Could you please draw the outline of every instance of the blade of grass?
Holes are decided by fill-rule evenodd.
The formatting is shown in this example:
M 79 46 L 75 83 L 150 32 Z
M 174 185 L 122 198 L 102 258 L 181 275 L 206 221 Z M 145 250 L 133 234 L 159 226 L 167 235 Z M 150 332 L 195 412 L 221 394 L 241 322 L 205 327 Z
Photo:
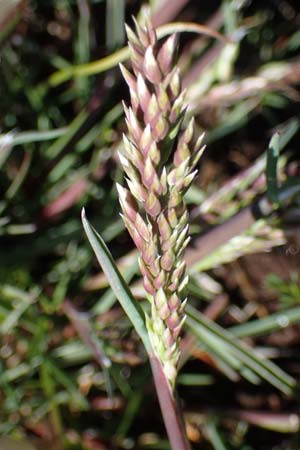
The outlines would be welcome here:
M 18 145 L 22 145 L 28 143 L 45 141 L 55 139 L 63 135 L 68 131 L 68 127 L 64 127 L 45 131 L 28 131 L 16 133 L 11 133 L 10 135 L 2 134 L 0 136 L 0 147 L 6 144 L 8 136 L 10 136 L 10 140 L 9 142 L 12 147 Z
M 206 426 L 206 431 L 209 439 L 212 445 L 215 450 L 227 450 L 225 446 L 225 445 L 216 425 L 216 421 L 214 418 L 210 417 L 207 421 Z
M 32 154 L 28 152 L 25 153 L 25 154 L 19 170 L 18 171 L 9 187 L 6 192 L 5 197 L 10 200 L 14 197 L 20 188 L 23 182 L 24 181 L 29 170 L 32 158 Z
M 53 144 L 49 146 L 46 152 L 47 157 L 52 159 L 58 156 L 67 144 L 74 136 L 79 129 L 86 120 L 88 116 L 88 111 L 82 110 L 73 120 L 67 128 L 67 131 L 62 134 Z
M 125 38 L 124 21 L 125 23 L 125 4 L 124 0 L 111 0 L 106 3 L 106 45 L 109 50 L 112 50 L 124 44 Z
M 298 130 L 300 124 L 298 119 L 292 119 L 289 123 L 284 126 L 282 131 L 275 133 L 272 137 L 269 144 L 267 151 L 266 175 L 267 183 L 267 193 L 269 200 L 275 203 L 275 204 L 279 203 L 279 192 L 278 169 L 278 163 L 280 152 L 287 144 L 292 138 Z
M 279 188 L 278 173 L 278 160 L 280 151 L 279 147 L 280 137 L 279 133 L 275 133 L 271 139 L 267 152 L 267 165 L 266 169 L 267 189 L 267 193 L 269 200 L 278 205 L 278 192 Z
M 115 433 L 117 438 L 125 438 L 135 418 L 139 412 L 142 401 L 144 397 L 144 389 L 140 389 L 133 392 L 127 405 L 126 409 L 123 414 L 122 419 Z
M 243 342 L 237 340 L 235 335 L 218 325 L 190 306 L 187 307 L 187 324 L 197 336 L 199 327 L 204 327 L 209 332 L 216 335 L 229 345 L 233 355 L 243 363 L 243 365 L 280 390 L 287 394 L 291 394 L 296 384 L 295 379 L 282 370 L 276 365 L 270 361 L 262 358 Z
M 218 337 L 205 329 L 205 327 L 197 327 L 197 329 L 194 327 L 191 328 L 197 333 L 197 335 L 200 339 L 206 346 L 211 352 L 213 349 L 213 353 L 222 358 L 223 361 L 236 370 L 239 370 L 243 367 L 240 361 L 234 357 L 230 351 L 230 349 L 226 342 L 222 342 Z M 192 323 L 189 324 L 192 325 Z
M 108 70 L 127 60 L 130 54 L 128 46 L 116 51 L 116 52 L 96 61 L 90 63 L 64 68 L 54 73 L 49 77 L 48 81 L 49 87 L 54 87 L 74 77 L 79 77 L 95 75 Z M 216 31 L 207 27 L 195 23 L 185 22 L 175 22 L 162 26 L 157 29 L 158 38 L 162 38 L 171 34 L 178 32 L 190 32 L 209 35 L 210 36 L 225 42 L 229 41 Z
M 2 166 L 6 161 L 10 154 L 11 150 L 13 146 L 13 133 L 8 133 L 10 134 L 7 134 L 0 136 L 0 169 Z
M 20 363 L 17 367 L 9 369 L 6 369 L 4 373 L 3 372 L 1 376 L 2 380 L 1 381 L 2 383 L 7 382 L 14 382 L 20 378 L 25 377 L 23 376 L 28 376 L 29 373 L 32 374 L 32 367 L 28 364 L 24 363 Z M 2 368 L 1 371 L 2 373 Z
M 251 337 L 264 335 L 284 328 L 293 324 L 300 323 L 300 307 L 296 307 L 291 309 L 278 312 L 271 315 L 262 319 L 254 320 L 244 324 L 234 326 L 229 329 L 233 334 L 240 338 L 247 337 Z
M 237 382 L 240 378 L 242 376 L 250 382 L 254 384 L 259 384 L 260 378 L 256 376 L 252 370 L 246 368 L 240 360 L 232 353 L 232 348 L 225 343 L 218 337 L 209 332 L 205 327 L 188 320 L 188 326 L 192 332 L 197 338 L 202 349 L 204 349 L 211 357 L 217 369 L 225 375 L 229 379 L 234 382 Z
M 262 428 L 280 433 L 295 433 L 299 431 L 300 425 L 300 419 L 298 414 L 281 413 L 271 413 L 263 411 L 255 411 L 239 410 L 237 411 L 233 411 L 233 415 L 239 419 Z
M 179 375 L 177 379 L 177 383 L 182 385 L 189 386 L 206 386 L 211 385 L 215 383 L 215 380 L 213 376 L 209 375 L 193 373 L 184 373 Z
M 28 293 L 22 290 L 10 285 L 4 285 L 0 290 L 1 295 L 6 298 L 11 300 L 13 302 L 14 306 L 13 310 L 9 313 L 7 315 L 4 320 L 0 325 L 0 334 L 10 333 L 16 325 L 17 326 L 21 317 L 24 313 L 36 300 L 39 293 L 37 292 Z
M 93 354 L 92 352 L 85 344 L 78 340 L 76 340 L 66 344 L 57 347 L 51 352 L 51 356 L 56 359 L 59 359 L 60 366 L 66 367 L 85 363 L 92 358 Z
M 221 123 L 214 128 L 210 131 L 208 133 L 206 137 L 206 143 L 209 144 L 220 139 L 221 138 L 228 135 L 241 128 L 249 121 L 259 103 L 257 99 L 250 99 L 238 104 L 233 108 L 226 114 L 223 114 L 224 118 Z M 197 102 L 193 107 L 193 113 L 195 114 L 197 107 Z
M 111 361 L 104 352 L 103 347 L 101 343 L 97 338 L 89 325 L 87 318 L 82 318 L 80 314 L 73 306 L 70 301 L 66 300 L 64 301 L 63 308 L 70 321 L 73 325 L 77 331 L 82 340 L 91 350 L 97 363 L 103 368 L 107 368 L 111 367 Z
M 101 237 L 92 227 L 87 220 L 84 209 L 82 210 L 82 221 L 85 232 L 99 262 L 115 294 L 124 310 L 131 321 L 136 331 L 140 337 L 148 353 L 151 353 L 151 347 L 149 337 L 146 329 L 142 310 L 132 295 L 126 283 L 119 272 L 105 243 Z
M 72 399 L 73 406 L 77 405 L 86 410 L 89 408 L 89 404 L 87 400 L 84 396 L 78 389 L 75 384 L 70 377 L 66 375 L 66 373 L 57 366 L 54 361 L 49 358 L 47 358 L 48 369 L 49 368 L 51 369 L 51 373 L 54 379 L 67 390 Z
M 60 409 L 57 403 L 55 398 L 56 388 L 56 384 L 52 377 L 51 370 L 51 366 L 49 366 L 48 361 L 44 360 L 40 367 L 40 379 L 42 388 L 45 394 L 49 401 L 50 407 L 50 415 L 51 421 L 56 437 L 63 435 L 62 429 L 63 431 Z
M 300 125 L 300 121 L 296 118 L 294 118 L 282 125 L 282 130 L 280 130 L 279 151 L 281 151 L 288 143 L 293 137 L 299 129 Z
M 74 308 L 70 301 L 66 300 L 64 301 L 63 308 L 70 321 L 73 325 L 79 335 L 88 348 L 90 348 L 95 359 L 102 369 L 106 385 L 107 392 L 111 399 L 113 396 L 112 391 L 112 387 L 108 369 L 111 367 L 111 361 L 105 353 L 101 341 L 97 337 L 94 332 L 87 319 L 83 319 L 80 315 L 78 311 Z
M 76 154 L 72 153 L 66 155 L 59 161 L 57 163 L 54 167 L 49 173 L 48 176 L 49 182 L 55 185 L 56 183 L 69 173 L 70 173 L 72 169 L 75 165 L 78 159 Z
M 106 312 L 112 307 L 116 300 L 116 298 L 114 292 L 110 289 L 108 289 L 102 297 L 97 302 L 92 309 L 92 311 L 93 315 L 102 314 Z M 131 266 L 127 267 L 124 271 L 124 279 L 127 283 L 131 283 L 130 282 L 134 276 L 138 273 L 139 268 L 138 267 L 138 263 L 137 259 L 136 259 Z
M 86 63 L 90 58 L 90 12 L 89 5 L 87 0 L 77 0 L 77 5 L 79 13 L 78 28 L 78 35 L 75 43 L 76 57 L 76 62 L 79 64 Z M 82 100 L 87 100 L 88 94 L 89 80 L 83 79 L 78 79 L 76 85 L 76 87 Z

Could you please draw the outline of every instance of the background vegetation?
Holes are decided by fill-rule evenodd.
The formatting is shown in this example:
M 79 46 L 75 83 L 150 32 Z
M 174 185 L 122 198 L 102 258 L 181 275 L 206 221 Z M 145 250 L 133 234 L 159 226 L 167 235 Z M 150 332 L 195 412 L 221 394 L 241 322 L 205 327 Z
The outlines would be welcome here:
M 80 210 L 85 205 L 89 219 L 103 236 L 134 294 L 144 303 L 144 295 L 139 279 L 136 253 L 120 219 L 115 183 L 123 178 L 116 155 L 125 129 L 121 101 L 129 97 L 117 63 L 126 58 L 124 23 L 132 24 L 132 15 L 142 15 L 141 6 L 150 6 L 155 26 L 174 21 L 195 22 L 217 30 L 230 39 L 229 43 L 191 33 L 180 34 L 179 60 L 191 113 L 195 114 L 198 131 L 206 130 L 208 147 L 201 161 L 196 185 L 187 193 L 194 242 L 187 253 L 190 274 L 188 317 L 179 386 L 189 437 L 195 449 L 299 450 L 300 299 L 299 262 L 300 253 L 299 218 L 299 149 L 300 12 L 297 0 L 225 1 L 168 0 L 143 2 L 136 0 L 42 0 L 1 2 L 0 17 L 1 72 L 0 201 L 0 405 L 0 449 L 16 448 L 83 449 L 169 449 L 154 390 L 145 352 L 98 267 L 82 229 Z M 240 216 L 227 227 L 227 220 L 237 213 L 245 213 L 267 191 L 272 202 L 267 219 L 258 214 L 245 224 Z M 223 223 L 220 241 L 208 229 Z M 266 151 L 269 145 L 268 182 L 266 182 Z M 276 130 L 280 135 L 268 145 Z M 284 187 L 277 196 L 277 183 Z

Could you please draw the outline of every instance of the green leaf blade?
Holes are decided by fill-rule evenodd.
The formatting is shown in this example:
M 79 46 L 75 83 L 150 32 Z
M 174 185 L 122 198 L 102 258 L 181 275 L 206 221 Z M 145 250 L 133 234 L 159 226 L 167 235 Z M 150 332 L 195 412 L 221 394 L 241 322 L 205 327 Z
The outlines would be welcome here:
M 273 203 L 278 203 L 278 196 L 279 186 L 277 168 L 278 164 L 278 160 L 280 152 L 280 133 L 275 133 L 271 139 L 267 152 L 267 168 L 266 172 L 267 180 L 267 191 L 268 197 Z
M 119 272 L 105 243 L 101 237 L 92 227 L 88 221 L 85 214 L 84 208 L 82 211 L 82 221 L 85 232 L 97 258 L 97 259 L 103 270 L 108 280 L 111 287 L 124 310 L 142 341 L 146 349 L 147 353 L 151 353 L 151 346 L 147 330 L 146 329 L 143 312 L 131 293 L 128 286 Z

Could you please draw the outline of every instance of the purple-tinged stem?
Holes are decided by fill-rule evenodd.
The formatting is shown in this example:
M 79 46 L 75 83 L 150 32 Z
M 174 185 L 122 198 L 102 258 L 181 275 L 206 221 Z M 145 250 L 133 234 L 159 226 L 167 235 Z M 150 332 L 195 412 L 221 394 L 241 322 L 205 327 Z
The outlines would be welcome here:
M 178 403 L 175 398 L 165 374 L 161 363 L 155 355 L 149 355 L 150 362 L 154 380 L 159 402 L 165 425 L 169 440 L 172 450 L 192 450 L 186 436 L 184 424 L 180 409 Z
M 221 224 L 214 227 L 196 239 L 194 241 L 186 253 L 185 259 L 187 263 L 187 266 L 191 266 L 205 257 L 231 239 L 231 238 L 240 234 L 249 228 L 256 220 L 253 214 L 251 207 L 250 206 L 243 209 L 235 215 Z
M 188 0 L 165 0 L 161 6 L 154 13 L 152 17 L 152 22 L 154 26 L 155 27 L 159 27 L 158 26 L 169 22 L 173 20 L 180 12 L 183 8 L 190 1 Z
M 95 342 L 91 335 L 91 331 L 88 320 L 82 318 L 82 315 L 77 311 L 69 300 L 65 300 L 63 304 L 63 309 L 66 315 L 76 330 L 78 334 L 82 340 L 91 351 L 97 363 L 104 369 L 110 366 L 111 362 L 104 353 L 102 349 L 99 344 Z

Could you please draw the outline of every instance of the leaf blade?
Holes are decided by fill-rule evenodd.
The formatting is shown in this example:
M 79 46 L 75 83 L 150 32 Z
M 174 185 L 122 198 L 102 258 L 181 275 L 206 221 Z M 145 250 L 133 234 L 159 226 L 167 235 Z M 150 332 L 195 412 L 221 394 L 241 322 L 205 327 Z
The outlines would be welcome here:
M 151 352 L 151 346 L 148 334 L 146 328 L 142 310 L 132 295 L 126 283 L 118 270 L 114 261 L 105 243 L 99 234 L 93 228 L 88 221 L 85 214 L 84 208 L 82 211 L 82 221 L 85 232 L 90 243 L 93 249 L 98 261 L 102 268 L 117 298 L 141 339 L 145 347 L 148 354 Z
M 280 150 L 279 143 L 280 145 L 280 137 L 279 133 L 275 133 L 271 139 L 267 152 L 267 166 L 266 170 L 267 186 L 267 194 L 269 199 L 274 203 L 278 203 L 278 193 L 279 189 L 278 172 L 277 165 L 278 167 L 278 161 Z
M 243 365 L 280 390 L 288 395 L 292 393 L 296 385 L 295 379 L 289 375 L 272 362 L 266 359 L 261 358 L 253 349 L 241 341 L 237 340 L 235 336 L 228 330 L 222 329 L 224 328 L 210 320 L 194 308 L 191 306 L 187 306 L 187 324 L 190 329 L 197 334 L 197 324 L 206 329 L 206 331 L 212 333 L 216 337 L 227 343 L 228 347 L 232 353 Z

